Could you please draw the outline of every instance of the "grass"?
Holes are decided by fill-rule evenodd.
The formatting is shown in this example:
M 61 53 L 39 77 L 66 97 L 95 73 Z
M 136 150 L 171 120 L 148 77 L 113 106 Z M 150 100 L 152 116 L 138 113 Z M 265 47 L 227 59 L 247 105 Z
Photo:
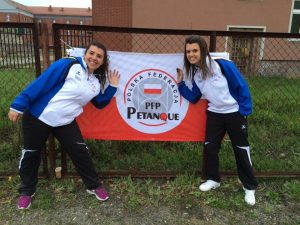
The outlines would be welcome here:
M 12 101 L 17 95 L 35 76 L 34 69 L 23 69 L 21 70 L 10 71 L 4 70 L 0 71 L 0 128 L 1 135 L 0 136 L 0 149 L 3 154 L 0 158 L 0 171 L 7 172 L 11 171 L 15 171 L 17 167 L 20 154 L 21 139 L 20 134 L 20 124 L 14 125 L 9 121 L 7 115 L 10 105 Z
M 251 77 L 248 81 L 252 95 L 254 108 L 254 113 L 249 118 L 249 139 L 251 146 L 251 156 L 255 171 L 259 172 L 276 171 L 299 172 L 300 158 L 300 101 L 300 78 L 291 79 L 276 77 Z M 202 169 L 202 145 L 198 143 L 154 142 L 112 141 L 105 141 L 87 140 L 93 160 L 98 171 L 108 170 L 171 171 L 178 171 L 183 174 L 187 172 L 191 174 Z M 21 144 L 20 133 L 21 125 L 12 125 L 7 118 L 7 111 L 12 100 L 34 76 L 34 72 L 30 70 L 15 71 L 5 72 L 0 72 L 1 83 L 0 84 L 0 129 L 1 133 L 0 142 L 0 148 L 3 153 L 0 157 L 0 171 L 16 173 L 20 152 Z M 220 169 L 224 171 L 236 171 L 235 161 L 232 148 L 230 142 L 226 140 L 223 144 L 220 153 Z M 69 170 L 73 171 L 73 167 L 69 160 Z M 58 153 L 60 147 L 56 144 Z
M 85 193 L 81 180 L 77 178 L 57 180 L 50 180 L 40 179 L 37 192 L 30 209 L 23 211 L 16 210 L 16 203 L 17 195 L 16 188 L 19 182 L 18 176 L 0 181 L 0 224 L 21 224 L 21 222 L 31 221 L 31 224 L 94 224 L 97 220 L 99 224 L 141 224 L 141 220 L 145 224 L 202 224 L 201 221 L 207 221 L 203 224 L 240 224 L 242 220 L 244 224 L 296 224 L 300 222 L 300 208 L 299 204 L 300 196 L 299 187 L 300 183 L 298 179 L 269 178 L 259 179 L 260 186 L 256 193 L 257 203 L 254 207 L 247 205 L 244 201 L 244 193 L 237 179 L 223 179 L 220 188 L 209 192 L 201 192 L 197 189 L 201 181 L 198 177 L 185 174 L 180 176 L 173 180 L 149 179 L 132 179 L 130 176 L 116 179 L 107 180 L 103 183 L 109 190 L 111 197 L 109 201 L 101 203 L 92 196 Z M 167 222 L 162 223 L 163 219 Z

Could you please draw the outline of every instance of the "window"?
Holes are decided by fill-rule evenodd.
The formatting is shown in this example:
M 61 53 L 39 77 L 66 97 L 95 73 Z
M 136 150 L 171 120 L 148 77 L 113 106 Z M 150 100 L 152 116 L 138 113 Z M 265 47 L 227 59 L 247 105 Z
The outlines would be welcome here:
M 292 13 L 292 19 L 290 33 L 300 33 L 300 0 L 294 0 L 294 5 Z
M 16 34 L 19 35 L 24 35 L 25 33 L 25 28 L 16 28 Z
M 6 22 L 10 22 L 10 15 L 8 13 L 6 16 Z

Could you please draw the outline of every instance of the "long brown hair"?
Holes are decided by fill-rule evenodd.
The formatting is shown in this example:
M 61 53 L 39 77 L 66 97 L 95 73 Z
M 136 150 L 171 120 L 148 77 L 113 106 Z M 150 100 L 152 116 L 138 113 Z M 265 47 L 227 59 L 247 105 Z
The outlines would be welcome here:
M 106 76 L 107 78 L 109 64 L 108 60 L 107 51 L 106 47 L 102 44 L 98 42 L 92 42 L 86 47 L 84 55 L 85 55 L 91 46 L 95 46 L 103 50 L 104 52 L 103 64 L 98 68 L 94 71 L 95 76 L 97 77 L 101 86 L 101 88 L 104 88 L 106 81 Z
M 201 37 L 197 35 L 192 35 L 188 37 L 187 37 L 185 41 L 184 58 L 184 64 L 187 76 L 189 77 L 187 78 L 193 79 L 195 74 L 194 73 L 190 73 L 191 67 L 193 67 L 187 58 L 186 51 L 186 45 L 189 44 L 193 44 L 195 43 L 199 45 L 200 49 L 200 66 L 199 66 L 202 73 L 202 79 L 206 79 L 210 74 L 210 70 L 208 66 L 207 65 L 206 60 L 207 56 L 209 60 L 209 66 L 211 63 L 211 58 L 209 53 L 207 44 L 205 40 Z

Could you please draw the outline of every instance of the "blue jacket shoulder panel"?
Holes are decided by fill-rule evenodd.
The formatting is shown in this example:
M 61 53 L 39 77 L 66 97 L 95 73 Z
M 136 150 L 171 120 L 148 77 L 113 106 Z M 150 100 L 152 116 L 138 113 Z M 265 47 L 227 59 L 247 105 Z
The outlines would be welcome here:
M 85 64 L 83 62 L 83 58 L 81 57 L 68 57 L 65 59 L 73 59 L 77 60 L 77 63 L 78 61 L 80 65 L 85 69 L 86 69 Z
M 33 107 L 37 102 L 44 102 L 44 104 L 48 104 L 47 103 L 46 99 L 50 100 L 57 92 L 63 85 L 65 79 L 64 75 L 67 71 L 71 62 L 75 62 L 73 58 L 63 58 L 58 60 L 53 63 L 38 77 L 29 84 L 15 99 L 11 104 L 11 108 L 16 110 L 22 112 Z M 38 109 L 34 107 L 35 108 L 32 113 L 36 115 L 40 113 Z M 39 107 L 41 110 L 45 107 L 41 105 Z M 43 97 L 44 101 L 40 101 Z
M 226 78 L 228 83 L 230 93 L 232 96 L 237 102 L 239 106 L 239 112 L 244 116 L 250 115 L 252 112 L 252 101 L 251 96 L 246 80 L 245 80 L 240 72 L 233 62 L 223 59 L 216 59 L 215 61 L 218 63 L 222 71 L 222 72 Z

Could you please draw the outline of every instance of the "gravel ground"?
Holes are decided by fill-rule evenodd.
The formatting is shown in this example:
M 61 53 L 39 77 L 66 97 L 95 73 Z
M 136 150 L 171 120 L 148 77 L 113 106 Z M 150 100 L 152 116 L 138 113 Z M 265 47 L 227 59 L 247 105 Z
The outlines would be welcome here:
M 20 212 L 16 210 L 12 211 L 6 211 L 6 207 L 1 207 L 1 215 L 0 224 L 30 224 L 34 225 L 47 224 L 104 224 L 119 225 L 123 224 L 130 225 L 158 225 L 162 224 L 179 225 L 185 225 L 234 224 L 277 224 L 299 224 L 300 220 L 299 209 L 299 205 L 278 205 L 268 206 L 271 208 L 270 212 L 265 212 L 264 207 L 257 206 L 242 212 L 236 212 L 229 210 L 219 209 L 208 207 L 200 207 L 190 210 L 182 209 L 179 205 L 170 206 L 162 205 L 158 208 L 149 206 L 140 208 L 134 211 L 126 211 L 119 202 L 109 200 L 109 202 L 100 204 L 98 208 L 92 208 L 77 201 L 74 205 L 66 207 L 65 203 L 61 205 L 56 205 L 54 210 L 43 210 L 37 209 Z
M 172 225 L 199 225 L 238 224 L 268 225 L 275 224 L 300 224 L 300 204 L 295 200 L 279 196 L 275 203 L 266 199 L 265 195 L 266 189 L 257 190 L 257 204 L 253 207 L 245 205 L 241 201 L 242 207 L 237 207 L 229 204 L 227 207 L 217 207 L 208 203 L 209 198 L 205 196 L 195 197 L 184 196 L 173 202 L 157 202 L 152 204 L 146 200 L 140 202 L 133 208 L 128 207 L 128 202 L 132 201 L 129 197 L 128 193 L 121 193 L 113 187 L 109 188 L 111 197 L 107 202 L 99 202 L 92 195 L 87 195 L 81 187 L 77 187 L 72 190 L 63 190 L 58 194 L 54 191 L 55 199 L 38 200 L 43 197 L 45 193 L 37 193 L 34 200 L 31 208 L 27 210 L 16 210 L 16 204 L 17 196 L 16 192 L 12 192 L 13 197 L 4 196 L 2 191 L 0 198 L 0 224 L 29 224 L 34 225 L 51 224 L 82 224 L 87 225 L 92 224 L 115 225 L 159 225 L 163 224 Z M 229 201 L 232 196 L 224 194 L 225 198 Z M 244 197 L 241 192 L 238 197 Z M 218 201 L 217 197 L 211 201 Z M 271 185 L 276 185 L 276 182 Z

